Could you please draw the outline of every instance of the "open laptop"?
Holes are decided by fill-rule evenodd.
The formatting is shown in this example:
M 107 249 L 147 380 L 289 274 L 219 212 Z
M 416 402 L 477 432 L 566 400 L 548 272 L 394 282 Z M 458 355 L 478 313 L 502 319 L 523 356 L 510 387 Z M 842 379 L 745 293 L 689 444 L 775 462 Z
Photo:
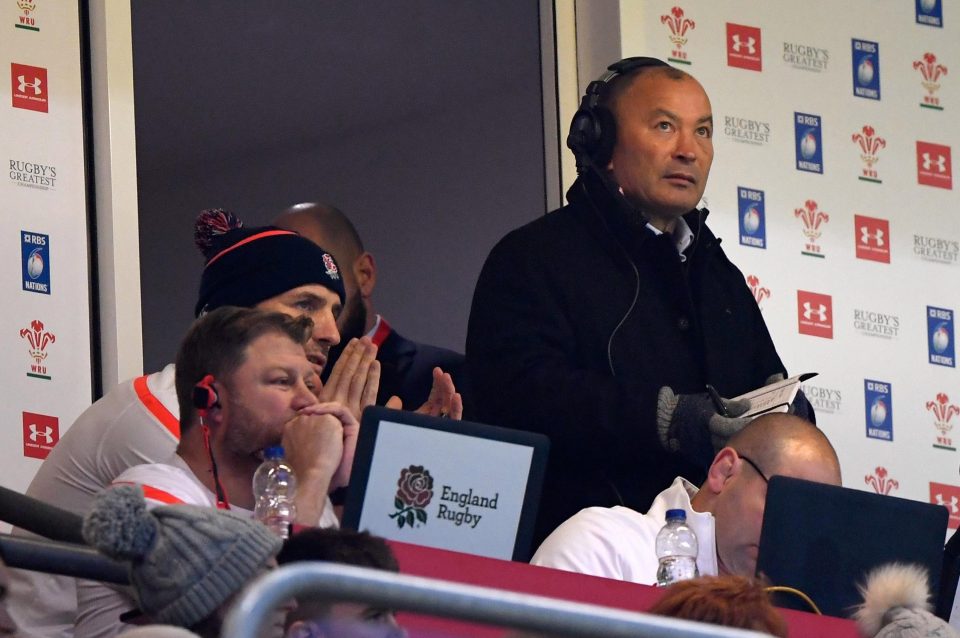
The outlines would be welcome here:
M 394 540 L 508 560 L 528 560 L 549 445 L 547 436 L 476 423 L 424 416 L 411 412 L 372 407 L 364 410 L 342 522 L 345 528 L 364 530 Z
M 878 566 L 894 562 L 919 564 L 928 570 L 932 599 L 937 600 L 948 517 L 947 508 L 937 505 L 779 476 L 770 478 L 760 541 L 757 572 L 765 576 L 772 584 L 793 587 L 807 594 L 826 615 L 851 617 L 854 606 L 862 602 L 857 586 L 863 584 L 867 573 Z M 775 593 L 774 603 L 782 607 L 810 610 L 799 597 Z

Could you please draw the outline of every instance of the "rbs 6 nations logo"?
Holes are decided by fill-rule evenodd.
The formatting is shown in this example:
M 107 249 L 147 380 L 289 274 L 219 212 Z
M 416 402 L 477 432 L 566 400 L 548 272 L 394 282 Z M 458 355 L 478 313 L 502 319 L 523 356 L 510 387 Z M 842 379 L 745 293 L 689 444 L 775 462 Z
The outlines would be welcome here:
M 852 44 L 853 79 L 853 92 L 855 96 L 869 99 L 880 100 L 880 72 L 879 45 L 875 42 L 853 39 Z
M 928 306 L 927 311 L 929 361 L 932 364 L 950 367 L 955 367 L 954 328 L 953 310 Z
M 795 112 L 796 170 L 818 173 L 823 174 L 822 137 L 822 123 L 821 116 Z
M 740 244 L 742 245 L 765 249 L 766 245 L 765 220 L 765 203 L 763 191 L 744 187 L 738 187 L 739 228 L 740 232 Z
M 865 396 L 866 437 L 888 441 L 893 441 L 892 398 L 892 387 L 890 383 L 872 380 L 864 380 Z

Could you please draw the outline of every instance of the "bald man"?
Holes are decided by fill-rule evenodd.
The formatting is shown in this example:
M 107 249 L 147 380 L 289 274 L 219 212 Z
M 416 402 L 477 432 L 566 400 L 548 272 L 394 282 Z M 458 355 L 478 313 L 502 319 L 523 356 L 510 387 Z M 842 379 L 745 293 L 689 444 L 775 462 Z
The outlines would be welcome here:
M 809 422 L 789 414 L 771 414 L 757 418 L 729 440 L 728 445 L 717 453 L 699 490 L 684 478 L 678 477 L 669 488 L 659 494 L 645 515 L 625 507 L 602 508 L 594 507 L 582 510 L 550 534 L 533 557 L 532 564 L 644 584 L 655 584 L 658 561 L 655 550 L 656 535 L 665 523 L 666 510 L 679 508 L 687 511 L 687 521 L 696 533 L 699 544 L 698 567 L 701 575 L 754 575 L 768 482 L 771 476 L 780 475 L 835 485 L 841 485 L 841 473 L 837 455 L 826 436 Z
M 383 404 L 392 396 L 399 396 L 404 407 L 419 406 L 426 401 L 437 373 L 436 368 L 450 374 L 456 387 L 463 394 L 465 387 L 463 355 L 442 348 L 414 342 L 401 336 L 374 310 L 373 293 L 376 285 L 377 271 L 373 256 L 365 250 L 361 239 L 354 226 L 343 212 L 332 206 L 316 203 L 300 203 L 286 210 L 275 220 L 274 225 L 287 230 L 291 230 L 330 250 L 341 268 L 346 295 L 345 305 L 338 320 L 342 343 L 347 343 L 351 338 L 369 335 L 378 348 L 377 357 L 382 369 L 377 404 Z M 330 351 L 330 363 L 335 363 L 342 349 L 338 346 Z

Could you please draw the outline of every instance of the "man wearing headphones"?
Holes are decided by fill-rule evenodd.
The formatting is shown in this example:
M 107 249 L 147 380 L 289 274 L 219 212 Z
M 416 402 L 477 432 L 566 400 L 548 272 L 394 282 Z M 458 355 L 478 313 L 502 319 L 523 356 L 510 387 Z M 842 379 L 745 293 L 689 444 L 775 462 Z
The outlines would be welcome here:
M 314 326 L 309 318 L 224 305 L 198 319 L 183 340 L 176 359 L 176 392 L 181 418 L 181 438 L 175 454 L 157 462 L 131 467 L 114 479 L 114 484 L 139 484 L 149 505 L 172 505 L 183 504 L 215 507 L 252 517 L 255 501 L 251 482 L 267 447 L 283 444 L 287 460 L 297 476 L 296 523 L 305 526 L 337 527 L 328 493 L 348 483 L 359 425 L 355 417 L 341 403 L 317 401 L 319 378 L 305 352 Z M 118 617 L 136 606 L 130 596 L 102 583 L 78 582 L 77 636 L 112 635 L 123 627 Z
M 624 505 L 642 512 L 677 475 L 701 482 L 716 450 L 747 421 L 736 417 L 750 406 L 707 393 L 708 383 L 724 397 L 736 397 L 786 372 L 741 272 L 729 261 L 706 223 L 708 211 L 696 208 L 704 192 L 713 157 L 711 104 L 702 86 L 691 76 L 654 58 L 630 58 L 611 65 L 607 74 L 590 84 L 571 125 L 567 144 L 577 157 L 579 177 L 567 193 L 568 205 L 506 235 L 490 253 L 477 283 L 469 323 L 465 354 L 480 420 L 543 433 L 551 437 L 551 451 L 535 536 L 537 542 L 583 507 Z

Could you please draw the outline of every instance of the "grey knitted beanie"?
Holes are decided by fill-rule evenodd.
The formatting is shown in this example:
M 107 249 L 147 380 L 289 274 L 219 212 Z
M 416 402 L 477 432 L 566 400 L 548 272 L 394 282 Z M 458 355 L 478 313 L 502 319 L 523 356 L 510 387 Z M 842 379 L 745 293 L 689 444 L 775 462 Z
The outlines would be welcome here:
M 927 572 L 922 567 L 902 564 L 890 564 L 878 568 L 868 575 L 866 584 L 859 588 L 865 601 L 854 614 L 861 632 L 865 636 L 877 638 L 956 638 L 960 635 L 947 623 L 930 612 Z
M 132 485 L 119 485 L 103 491 L 96 497 L 93 508 L 85 518 L 82 531 L 85 541 L 110 557 L 130 562 L 129 573 L 140 610 L 157 622 L 190 627 L 207 617 L 245 585 L 281 548 L 282 540 L 258 522 L 229 511 L 188 505 L 161 506 L 147 511 L 141 487 Z

